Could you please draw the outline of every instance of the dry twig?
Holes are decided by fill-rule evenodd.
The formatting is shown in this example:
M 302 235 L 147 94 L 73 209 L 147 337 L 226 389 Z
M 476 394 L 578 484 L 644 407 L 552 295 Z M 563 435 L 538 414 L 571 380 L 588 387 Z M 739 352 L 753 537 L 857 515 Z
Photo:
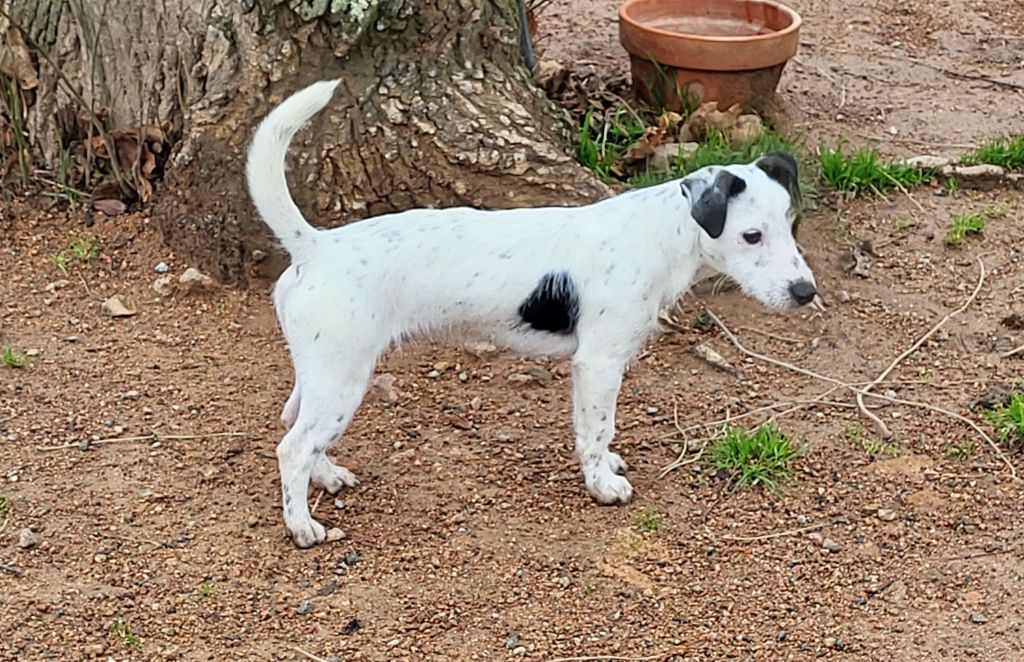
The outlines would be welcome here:
M 867 410 L 864 403 L 864 395 L 868 394 L 874 386 L 885 379 L 901 362 L 919 349 L 921 345 L 951 319 L 965 310 L 977 297 L 984 283 L 986 272 L 983 260 L 979 256 L 978 260 L 979 268 L 979 277 L 976 286 L 966 301 L 959 307 L 946 315 L 906 350 L 890 363 L 888 367 L 860 392 L 855 395 L 858 405 L 869 419 L 874 422 L 880 433 L 886 439 L 891 438 L 892 434 L 882 420 Z
M 96 445 L 156 440 L 163 441 L 186 440 L 226 437 L 246 436 L 250 433 L 240 432 L 222 432 L 218 433 L 195 434 L 189 435 L 159 435 L 155 434 L 107 438 L 96 440 L 84 440 L 89 447 Z M 43 447 L 36 447 L 39 452 L 50 452 L 80 447 L 83 441 L 55 446 Z
M 796 529 L 787 530 L 773 533 L 754 536 L 731 536 L 727 535 L 719 536 L 719 539 L 742 542 L 751 542 L 771 539 L 801 534 L 823 528 L 829 524 L 826 522 L 819 523 Z
M 1000 355 L 1003 358 L 1008 358 L 1013 356 L 1019 353 L 1024 352 L 1024 345 L 1015 348 L 1009 351 L 1005 352 Z

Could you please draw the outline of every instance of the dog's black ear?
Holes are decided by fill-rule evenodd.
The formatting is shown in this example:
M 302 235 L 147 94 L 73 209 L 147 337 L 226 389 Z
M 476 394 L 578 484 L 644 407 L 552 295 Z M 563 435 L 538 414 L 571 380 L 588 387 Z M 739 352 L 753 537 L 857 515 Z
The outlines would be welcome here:
M 705 231 L 712 238 L 719 238 L 724 230 L 729 200 L 746 189 L 746 181 L 725 170 L 721 170 L 715 177 L 712 182 L 701 189 L 699 184 L 691 183 L 684 179 L 681 184 L 684 191 L 684 195 L 691 203 L 690 213 L 693 218 Z
M 772 179 L 776 181 L 788 191 L 793 202 L 794 208 L 799 206 L 800 198 L 798 167 L 796 160 L 789 154 L 784 152 L 776 152 L 765 155 L 756 161 L 756 165 Z

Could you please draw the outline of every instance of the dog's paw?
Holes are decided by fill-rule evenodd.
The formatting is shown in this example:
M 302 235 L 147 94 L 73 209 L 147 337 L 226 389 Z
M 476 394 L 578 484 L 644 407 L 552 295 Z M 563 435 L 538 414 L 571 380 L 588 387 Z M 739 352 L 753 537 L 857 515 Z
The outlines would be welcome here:
M 312 483 L 333 495 L 338 494 L 342 489 L 354 487 L 360 483 L 353 473 L 344 467 L 336 465 L 325 457 L 322 457 L 315 465 L 311 475 Z
M 598 503 L 605 505 L 625 504 L 632 498 L 633 488 L 627 479 L 620 475 L 605 470 L 592 478 L 588 477 L 586 481 L 587 489 Z
M 624 459 L 617 453 L 609 451 L 607 451 L 606 462 L 613 472 L 617 474 L 623 474 L 628 469 L 628 465 Z
M 289 537 L 297 547 L 304 549 L 312 547 L 318 544 L 323 543 L 326 539 L 326 531 L 324 526 L 312 518 L 308 518 L 305 522 L 301 522 L 295 525 L 287 525 L 286 529 Z

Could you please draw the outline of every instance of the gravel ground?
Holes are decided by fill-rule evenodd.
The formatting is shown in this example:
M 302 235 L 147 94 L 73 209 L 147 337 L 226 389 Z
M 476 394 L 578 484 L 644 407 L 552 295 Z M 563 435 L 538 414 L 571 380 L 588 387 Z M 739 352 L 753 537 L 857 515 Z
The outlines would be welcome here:
M 273 448 L 281 435 L 278 414 L 290 388 L 291 370 L 266 292 L 215 288 L 161 298 L 152 289 L 159 261 L 176 277 L 186 269 L 143 215 L 122 216 L 85 228 L 83 217 L 14 204 L 0 218 L 6 240 L 0 250 L 0 343 L 34 354 L 27 370 L 0 368 L 0 494 L 10 504 L 0 526 L 0 659 L 227 660 L 547 660 L 590 655 L 606 659 L 717 660 L 721 659 L 1016 660 L 1024 646 L 1022 490 L 995 453 L 964 423 L 920 406 L 893 405 L 879 411 L 896 438 L 886 446 L 841 390 L 828 397 L 847 406 L 819 405 L 788 414 L 779 424 L 805 449 L 781 495 L 732 489 L 699 462 L 659 475 L 704 432 L 684 429 L 785 400 L 814 398 L 830 385 L 741 355 L 720 332 L 686 328 L 657 338 L 624 379 L 617 442 L 638 495 L 627 507 L 599 508 L 585 494 L 572 457 L 567 363 L 526 360 L 423 343 L 391 355 L 377 371 L 395 380 L 366 401 L 336 454 L 363 482 L 352 493 L 316 499 L 316 514 L 346 532 L 342 541 L 299 552 L 283 537 Z M 1011 313 L 1024 314 L 1024 231 L 1018 192 L 915 192 L 921 211 L 903 196 L 822 207 L 805 222 L 802 237 L 826 301 L 826 310 L 772 316 L 733 292 L 684 301 L 680 317 L 688 323 L 707 305 L 753 350 L 847 381 L 868 382 L 944 315 L 967 301 L 977 283 L 979 256 L 988 271 L 976 300 L 905 361 L 878 390 L 971 417 L 969 402 L 1021 375 L 1024 358 L 999 354 L 1024 342 L 1024 333 L 1003 323 Z M 799 3 L 820 50 L 791 69 L 787 84 L 811 110 L 837 94 L 836 86 L 808 72 L 843 48 L 862 53 L 861 31 L 912 44 L 915 57 L 935 57 L 941 41 L 903 13 L 884 29 L 855 18 L 887 12 L 884 2 L 855 7 Z M 968 98 L 944 80 L 961 105 L 954 132 L 920 133 L 912 122 L 897 132 L 947 143 L 1020 128 L 1020 98 L 1012 96 L 979 120 L 970 109 L 992 91 Z M 941 241 L 954 212 L 1000 209 L 984 234 L 955 251 Z M 76 235 L 101 237 L 99 256 L 58 272 L 51 259 Z M 995 3 L 979 26 L 1013 35 L 1020 18 L 1009 3 Z M 743 380 L 708 366 L 691 349 L 706 342 L 743 371 Z M 937 126 L 919 86 L 899 111 L 924 126 Z M 138 308 L 135 316 L 111 319 L 99 303 L 116 292 Z M 595 58 L 615 47 L 596 34 L 576 36 Z M 867 239 L 873 247 L 851 274 L 850 247 Z M 577 16 L 597 16 L 609 3 L 579 3 Z M 963 18 L 972 13 L 943 4 L 934 14 Z M 882 133 L 885 124 L 866 121 L 856 129 Z M 977 450 L 960 459 L 949 452 L 972 443 Z M 568 21 L 563 0 L 550 21 Z M 848 128 L 823 115 L 834 132 Z M 1020 453 L 1008 457 L 1024 471 Z

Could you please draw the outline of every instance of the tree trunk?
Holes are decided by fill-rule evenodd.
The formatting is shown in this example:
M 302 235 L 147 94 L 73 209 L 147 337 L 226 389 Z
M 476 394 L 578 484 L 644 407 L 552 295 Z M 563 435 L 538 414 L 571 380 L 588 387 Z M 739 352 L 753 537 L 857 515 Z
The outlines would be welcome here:
M 52 164 L 58 160 L 81 103 L 65 92 L 51 60 L 92 108 L 109 107 L 108 128 L 121 129 L 166 123 L 175 139 L 162 187 L 153 198 L 153 215 L 178 255 L 228 281 L 275 275 L 284 264 L 248 200 L 243 175 L 245 150 L 254 125 L 279 100 L 316 79 L 342 78 L 335 102 L 296 137 L 292 190 L 301 208 L 316 225 L 334 226 L 352 219 L 413 207 L 464 205 L 495 207 L 575 203 L 603 197 L 608 190 L 574 162 L 570 150 L 572 136 L 566 115 L 545 98 L 523 66 L 515 0 L 161 0 L 0 0 L 0 6 L 46 56 L 38 61 L 39 85 L 26 119 L 36 157 Z

